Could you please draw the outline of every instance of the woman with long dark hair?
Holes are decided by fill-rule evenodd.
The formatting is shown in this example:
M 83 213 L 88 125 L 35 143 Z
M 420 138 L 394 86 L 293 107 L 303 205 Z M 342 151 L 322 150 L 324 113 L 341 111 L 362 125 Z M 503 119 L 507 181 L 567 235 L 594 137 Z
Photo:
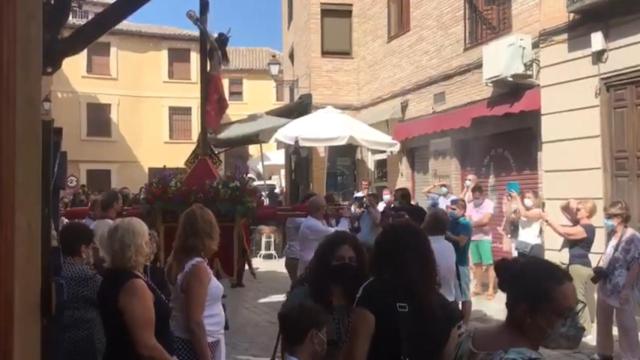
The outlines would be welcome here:
M 338 359 L 347 338 L 350 323 L 352 307 L 359 288 L 367 278 L 367 266 L 365 252 L 355 236 L 347 232 L 341 231 L 336 231 L 325 238 L 318 247 L 305 273 L 294 285 L 283 308 L 292 305 L 305 301 L 311 301 L 321 306 L 331 315 L 327 328 L 327 351 L 325 359 Z
M 452 356 L 458 336 L 458 325 L 463 319 L 456 306 L 445 299 L 439 292 L 435 259 L 425 232 L 409 221 L 405 221 L 388 224 L 376 239 L 373 255 L 372 278 L 362 286 L 356 300 L 349 340 L 345 348 L 344 359 L 354 360 L 375 359 L 447 359 Z

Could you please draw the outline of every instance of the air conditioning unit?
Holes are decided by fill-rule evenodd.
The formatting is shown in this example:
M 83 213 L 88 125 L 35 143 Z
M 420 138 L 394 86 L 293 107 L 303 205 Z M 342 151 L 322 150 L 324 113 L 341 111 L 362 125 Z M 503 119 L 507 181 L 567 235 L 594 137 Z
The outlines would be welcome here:
M 609 0 L 566 0 L 567 10 L 570 14 L 571 13 L 577 14 L 592 10 L 607 3 L 612 2 Z
M 536 82 L 533 79 L 533 70 L 534 54 L 532 50 L 532 39 L 530 35 L 518 34 L 512 34 L 493 41 L 483 47 L 483 79 L 485 84 L 490 85 L 494 85 L 497 83 L 520 83 L 531 84 Z

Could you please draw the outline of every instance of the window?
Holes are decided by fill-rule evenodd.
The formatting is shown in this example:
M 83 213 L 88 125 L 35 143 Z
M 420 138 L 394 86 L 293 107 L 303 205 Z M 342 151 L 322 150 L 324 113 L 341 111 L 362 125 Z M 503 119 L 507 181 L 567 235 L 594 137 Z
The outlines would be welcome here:
M 87 74 L 105 76 L 111 76 L 110 61 L 110 57 L 111 47 L 110 43 L 106 42 L 97 42 L 90 45 L 87 49 L 87 59 L 86 70 Z
M 229 100 L 239 102 L 243 101 L 243 79 L 241 78 L 231 78 L 233 79 L 229 79 Z
M 172 80 L 191 80 L 191 53 L 190 49 L 181 49 L 173 48 L 168 50 L 168 78 Z
M 374 162 L 374 183 L 386 183 L 388 179 L 387 174 L 387 161 L 386 154 L 384 158 L 375 159 Z
M 351 6 L 327 4 L 323 4 L 321 10 L 322 42 L 322 55 L 352 56 L 352 13 Z
M 288 0 L 287 5 L 287 10 L 288 26 L 290 26 L 293 20 L 293 0 Z
M 410 30 L 410 0 L 388 0 L 388 39 L 390 40 L 400 36 Z
M 86 183 L 87 187 L 90 192 L 95 192 L 102 193 L 111 189 L 112 188 L 111 179 L 111 169 L 86 169 Z
M 511 5 L 511 0 L 465 0 L 466 4 L 466 46 L 469 47 L 489 41 L 511 31 L 512 22 Z
M 284 100 L 284 84 L 281 82 L 276 82 L 276 88 L 275 86 L 276 96 L 276 102 L 283 102 Z
M 176 141 L 188 141 L 192 140 L 192 111 L 191 107 L 169 107 L 169 139 Z
M 71 9 L 71 17 L 72 19 L 81 20 L 87 20 L 92 19 L 93 15 L 90 11 L 81 9 L 76 7 L 75 7 Z
M 103 138 L 112 138 L 111 104 L 93 103 L 86 103 L 86 137 Z
M 288 55 L 292 68 L 295 64 L 295 52 L 293 47 L 292 47 L 289 52 L 289 55 Z

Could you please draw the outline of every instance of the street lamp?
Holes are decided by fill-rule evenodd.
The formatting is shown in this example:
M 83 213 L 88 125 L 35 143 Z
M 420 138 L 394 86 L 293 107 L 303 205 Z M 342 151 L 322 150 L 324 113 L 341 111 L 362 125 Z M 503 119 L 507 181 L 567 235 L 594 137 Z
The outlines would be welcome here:
M 271 59 L 268 61 L 267 65 L 272 78 L 276 78 L 280 75 L 281 67 L 281 62 L 277 59 L 276 55 L 272 55 Z
M 42 99 L 41 103 L 41 107 L 42 115 L 46 117 L 47 118 L 49 118 L 51 114 L 52 102 L 50 96 L 50 94 L 48 94 Z
M 277 84 L 281 84 L 283 86 L 289 86 L 289 91 L 290 102 L 292 102 L 294 96 L 297 91 L 298 87 L 298 79 L 289 80 L 281 79 L 280 76 L 282 65 L 276 55 L 272 55 L 270 60 L 266 63 L 270 74 L 273 79 Z

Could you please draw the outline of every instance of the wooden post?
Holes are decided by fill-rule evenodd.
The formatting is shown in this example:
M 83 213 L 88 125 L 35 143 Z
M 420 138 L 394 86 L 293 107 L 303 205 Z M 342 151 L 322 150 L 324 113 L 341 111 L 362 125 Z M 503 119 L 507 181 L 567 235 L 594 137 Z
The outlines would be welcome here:
M 207 69 L 208 59 L 207 55 L 208 53 L 209 40 L 208 38 L 209 34 L 205 31 L 200 31 L 200 45 L 199 43 L 200 59 L 200 120 L 199 153 L 201 157 L 207 156 L 209 152 L 209 146 L 207 137 L 206 122 L 207 90 L 207 85 L 208 73 Z M 210 0 L 200 0 L 199 5 L 199 15 L 200 21 L 204 28 L 208 29 L 208 16 L 210 4 Z

